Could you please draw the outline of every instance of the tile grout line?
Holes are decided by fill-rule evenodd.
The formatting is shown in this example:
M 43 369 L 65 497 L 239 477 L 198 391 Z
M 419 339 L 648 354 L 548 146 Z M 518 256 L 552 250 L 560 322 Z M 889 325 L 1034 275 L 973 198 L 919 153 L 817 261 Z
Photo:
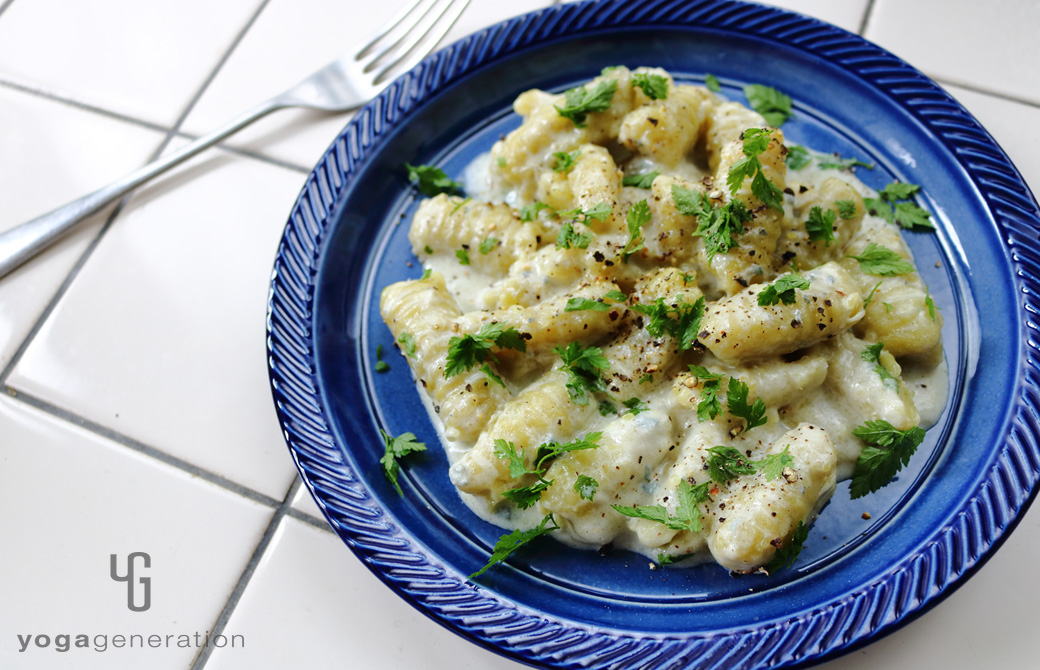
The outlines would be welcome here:
M 868 0 L 867 5 L 864 10 L 857 32 L 860 36 L 865 37 L 868 25 L 873 13 L 875 2 L 877 0 Z
M 47 414 L 148 457 L 235 494 L 268 507 L 275 508 L 281 506 L 279 501 L 251 488 L 238 483 L 214 472 L 185 461 L 156 448 L 31 395 L 5 386 L 6 393 L 12 398 Z
M 57 305 L 112 225 L 125 204 L 134 196 L 135 192 L 131 192 L 120 200 L 111 214 L 77 260 L 30 330 L 8 363 L 0 373 L 0 385 L 6 385 L 6 381 L 17 364 Z M 262 0 L 256 10 L 232 41 L 213 69 L 182 111 L 160 144 L 147 161 L 152 162 L 159 157 L 177 135 L 181 126 L 194 107 L 267 5 L 270 0 Z
M 168 134 L 173 132 L 173 128 L 111 110 L 86 102 L 63 96 L 46 90 L 8 79 L 0 78 L 0 87 L 8 88 L 23 93 L 76 108 L 85 111 L 91 112 L 105 117 L 151 130 Z
M 199 136 L 159 124 L 70 98 L 39 89 L 17 82 L 0 78 L 0 87 L 7 88 L 29 95 L 99 115 L 114 120 L 165 134 L 172 134 L 176 137 L 192 141 L 197 140 Z M 252 151 L 231 146 L 222 142 L 213 147 L 222 150 L 293 171 L 309 173 L 310 168 Z
M 296 520 L 314 527 L 329 533 L 336 534 L 334 530 L 324 518 L 319 518 L 302 511 L 290 508 L 286 515 Z
M 222 634 L 262 559 L 266 554 L 276 533 L 290 509 L 292 501 L 302 482 L 298 474 L 290 486 L 286 495 L 280 505 L 276 508 L 270 521 L 217 619 L 214 623 L 209 635 L 215 637 Z M 213 647 L 204 646 L 192 662 L 191 670 L 203 670 L 211 655 Z

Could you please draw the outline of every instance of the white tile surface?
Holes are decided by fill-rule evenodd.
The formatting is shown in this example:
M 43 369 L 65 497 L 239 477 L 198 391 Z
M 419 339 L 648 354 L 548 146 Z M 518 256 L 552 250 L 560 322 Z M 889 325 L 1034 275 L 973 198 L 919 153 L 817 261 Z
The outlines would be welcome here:
M 258 7 L 259 0 L 146 0 L 92 0 L 88 2 L 69 2 L 65 0 L 35 0 L 13 3 L 0 17 L 0 78 L 11 79 L 138 118 L 166 125 L 173 124 Z
M 189 166 L 145 189 L 131 200 L 13 371 L 8 384 L 281 501 L 295 472 L 276 421 L 266 372 L 265 321 L 267 291 L 273 258 L 289 209 L 305 178 L 302 174 L 217 151 L 196 159 Z
M 1036 195 L 1040 192 L 1040 153 L 1037 149 L 1040 145 L 1040 106 L 1032 106 L 980 93 L 955 86 L 946 86 L 947 90 L 965 106 L 993 136 L 1012 160 Z
M 18 129 L 0 135 L 0 191 L 0 232 L 42 214 L 103 185 L 144 163 L 162 142 L 162 134 L 64 104 L 0 86 L 0 128 Z M 71 269 L 110 212 L 111 207 L 87 220 L 76 231 L 27 265 L 0 280 L 0 369 L 6 365 Z
M 324 515 L 318 506 L 306 485 L 301 483 L 301 485 L 297 491 L 291 506 L 294 510 L 307 514 L 326 524 Z
M 256 642 L 243 649 L 214 651 L 206 670 L 259 670 L 294 667 L 397 668 L 472 670 L 518 670 L 524 666 L 491 653 L 442 628 L 393 594 L 354 557 L 337 536 L 286 518 L 229 622 L 229 628 Z
M 291 86 L 331 60 L 355 51 L 366 43 L 371 35 L 394 15 L 401 3 L 368 3 L 359 11 L 358 5 L 337 0 L 271 0 L 185 121 L 184 130 L 195 135 L 204 134 L 264 100 Z M 229 140 L 228 144 L 309 168 L 314 164 L 350 118 L 351 114 L 332 114 L 303 110 L 284 110 L 276 113 L 246 129 Z M 445 38 L 447 44 L 469 33 L 516 14 L 551 5 L 550 0 L 519 0 L 505 4 L 499 0 L 472 0 L 471 5 Z
M 1034 510 L 1023 518 L 1018 528 L 986 565 L 964 585 L 935 608 L 907 626 L 868 647 L 835 661 L 818 666 L 822 670 L 875 670 L 879 668 L 912 668 L 916 670 L 956 670 L 989 667 L 1012 669 L 1035 668 L 1040 657 L 1040 638 L 1036 634 L 1036 622 L 1040 620 L 1040 575 L 1031 568 L 1040 549 L 1040 513 Z
M 98 669 L 125 668 L 186 669 L 199 649 L 165 645 L 166 635 L 205 635 L 216 620 L 272 516 L 273 511 L 29 408 L 11 399 L 0 399 L 0 503 L 5 511 L 0 517 L 0 536 L 5 537 L 0 582 L 0 630 L 0 668 L 46 670 L 55 668 Z M 151 607 L 145 612 L 132 612 L 127 607 L 128 585 L 110 578 L 110 554 L 118 554 L 117 575 L 127 576 L 127 557 L 132 551 L 149 553 L 150 567 L 143 569 L 142 559 L 135 559 L 136 576 L 151 579 Z M 162 636 L 162 647 L 115 648 L 113 636 L 134 634 Z M 56 635 L 88 635 L 90 647 L 56 651 Z M 33 642 L 22 652 L 17 636 L 31 636 Z M 49 647 L 37 647 L 37 635 L 49 635 Z M 139 581 L 134 604 L 143 605 L 143 587 Z M 94 636 L 107 636 L 108 649 L 97 651 L 103 642 Z
M 1002 0 L 996 3 L 973 0 L 947 0 L 941 3 L 930 0 L 876 0 L 865 36 L 893 52 L 927 74 L 953 83 L 971 84 L 1040 104 L 1040 68 L 1035 67 L 1038 61 L 1036 34 L 1040 29 L 1040 4 L 1034 0 Z

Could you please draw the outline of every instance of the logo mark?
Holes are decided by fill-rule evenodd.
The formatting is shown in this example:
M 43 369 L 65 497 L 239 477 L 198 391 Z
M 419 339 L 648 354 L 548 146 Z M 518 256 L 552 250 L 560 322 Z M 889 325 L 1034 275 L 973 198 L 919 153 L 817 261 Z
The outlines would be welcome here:
M 135 573 L 135 559 L 139 558 L 143 559 L 143 568 L 150 568 L 150 554 L 142 552 L 132 552 L 127 557 L 126 575 L 119 575 L 117 565 L 118 559 L 116 554 L 110 554 L 110 576 L 114 581 L 127 583 L 127 605 L 129 610 L 139 612 L 148 610 L 151 605 L 151 577 L 140 577 L 136 580 L 143 588 L 143 602 L 140 606 L 135 604 L 135 596 L 136 584 L 134 579 Z

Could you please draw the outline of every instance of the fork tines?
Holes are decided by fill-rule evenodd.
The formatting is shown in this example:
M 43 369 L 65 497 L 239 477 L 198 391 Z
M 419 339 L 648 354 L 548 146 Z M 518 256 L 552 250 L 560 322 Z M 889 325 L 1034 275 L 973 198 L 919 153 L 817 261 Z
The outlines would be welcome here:
M 434 48 L 452 27 L 471 0 L 412 0 L 379 31 L 377 35 L 356 54 L 355 61 L 364 63 L 363 72 L 368 73 L 380 67 L 372 82 L 379 85 L 391 72 L 398 69 L 407 70 L 414 66 Z

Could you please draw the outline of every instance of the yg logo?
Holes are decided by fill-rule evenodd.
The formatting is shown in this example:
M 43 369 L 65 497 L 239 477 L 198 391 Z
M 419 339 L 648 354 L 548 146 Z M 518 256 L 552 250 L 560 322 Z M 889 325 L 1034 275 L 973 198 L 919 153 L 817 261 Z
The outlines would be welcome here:
M 148 610 L 151 604 L 150 600 L 151 592 L 150 585 L 152 580 L 146 576 L 138 579 L 143 588 L 143 602 L 140 606 L 136 605 L 134 596 L 135 588 L 134 576 L 135 572 L 135 559 L 143 558 L 143 568 L 150 568 L 150 554 L 142 552 L 132 552 L 127 557 L 127 565 L 126 574 L 122 576 L 118 574 L 116 554 L 110 554 L 110 575 L 113 580 L 127 582 L 127 606 L 132 611 L 139 612 Z

